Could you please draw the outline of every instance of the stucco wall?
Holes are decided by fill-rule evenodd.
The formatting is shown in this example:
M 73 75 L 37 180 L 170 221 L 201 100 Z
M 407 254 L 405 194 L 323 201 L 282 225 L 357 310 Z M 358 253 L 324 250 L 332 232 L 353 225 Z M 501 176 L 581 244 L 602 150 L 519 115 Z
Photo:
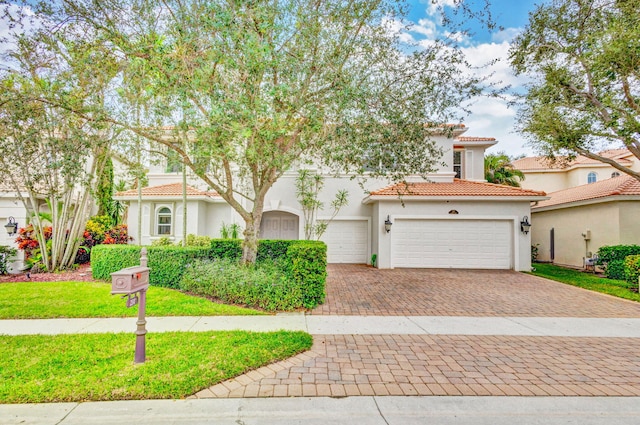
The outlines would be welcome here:
M 583 267 L 583 258 L 589 253 L 596 253 L 599 248 L 604 245 L 614 245 L 622 243 L 640 243 L 640 230 L 637 219 L 640 215 L 640 202 L 635 201 L 625 202 L 620 201 L 587 205 L 540 212 L 532 211 L 532 244 L 539 244 L 539 261 L 551 261 L 550 252 L 550 230 L 554 228 L 555 240 L 555 253 L 554 262 L 558 264 Z M 591 238 L 588 242 L 582 235 L 589 229 Z
M 525 175 L 525 179 L 520 182 L 521 188 L 533 190 L 542 191 L 549 193 L 567 188 L 566 173 L 558 172 L 528 172 L 524 171 Z

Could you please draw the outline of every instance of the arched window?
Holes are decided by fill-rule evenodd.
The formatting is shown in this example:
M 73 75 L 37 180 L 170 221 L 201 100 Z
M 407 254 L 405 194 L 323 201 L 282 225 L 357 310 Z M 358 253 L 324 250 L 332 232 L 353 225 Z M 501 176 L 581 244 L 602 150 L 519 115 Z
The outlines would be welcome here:
M 613 173 L 612 171 L 611 178 L 619 177 L 620 175 L 620 173 L 616 171 L 614 171 Z
M 171 235 L 172 219 L 172 214 L 170 208 L 166 207 L 163 207 L 157 210 L 157 235 Z
M 597 174 L 594 172 L 590 172 L 588 175 L 588 184 L 595 183 L 597 180 Z

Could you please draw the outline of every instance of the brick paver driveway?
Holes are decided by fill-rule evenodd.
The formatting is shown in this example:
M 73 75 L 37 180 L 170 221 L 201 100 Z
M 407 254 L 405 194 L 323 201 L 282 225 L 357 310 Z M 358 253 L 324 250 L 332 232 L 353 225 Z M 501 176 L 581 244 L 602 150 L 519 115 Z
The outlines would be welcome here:
M 326 303 L 314 310 L 311 314 L 419 316 L 501 316 L 552 317 L 640 317 L 640 303 L 629 302 L 518 272 L 497 270 L 405 269 L 382 270 L 362 265 L 345 265 L 331 264 L 328 271 Z
M 197 397 L 248 397 L 394 395 L 597 396 L 640 396 L 640 341 L 636 338 L 613 338 L 486 335 L 314 335 L 314 345 L 310 351 L 230 380 L 198 393 Z M 329 265 L 326 303 L 311 314 L 434 316 L 475 316 L 620 317 L 640 318 L 640 304 L 622 300 L 520 273 L 504 271 L 464 270 L 418 270 L 412 269 L 380 270 L 358 265 Z

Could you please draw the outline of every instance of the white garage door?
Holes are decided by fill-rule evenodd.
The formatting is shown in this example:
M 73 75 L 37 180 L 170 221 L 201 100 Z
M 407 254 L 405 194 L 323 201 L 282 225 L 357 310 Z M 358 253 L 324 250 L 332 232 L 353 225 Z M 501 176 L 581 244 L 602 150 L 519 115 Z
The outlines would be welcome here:
M 367 262 L 368 248 L 368 224 L 367 220 L 335 220 L 329 223 L 326 231 L 321 238 L 327 245 L 327 259 L 328 263 L 350 263 L 363 264 Z
M 409 220 L 397 219 L 391 230 L 393 239 L 392 254 L 392 267 L 445 268 L 513 269 L 512 252 L 512 222 L 503 220 Z

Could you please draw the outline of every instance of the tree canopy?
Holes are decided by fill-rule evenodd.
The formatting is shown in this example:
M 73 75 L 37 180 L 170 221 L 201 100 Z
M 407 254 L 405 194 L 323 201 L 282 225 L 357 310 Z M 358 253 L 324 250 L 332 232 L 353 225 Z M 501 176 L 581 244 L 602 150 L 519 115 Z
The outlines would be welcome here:
M 34 10 L 46 17 L 52 37 L 65 37 L 69 32 L 86 34 L 82 42 L 87 51 L 118 71 L 111 80 L 112 93 L 99 119 L 117 125 L 177 153 L 182 162 L 229 203 L 245 221 L 243 260 L 254 262 L 265 195 L 281 175 L 299 161 L 318 161 L 339 170 L 401 180 L 408 174 L 428 174 L 437 165 L 442 154 L 431 139 L 432 128 L 459 118 L 460 104 L 481 91 L 482 81 L 469 73 L 462 52 L 453 44 L 440 39 L 423 48 L 402 44 L 391 23 L 403 22 L 408 7 L 404 1 L 386 0 L 99 0 L 62 0 L 57 3 L 41 2 Z M 89 73 L 97 64 L 82 64 Z
M 640 3 L 634 0 L 554 0 L 549 3 L 538 6 L 532 14 L 524 32 L 517 37 L 510 53 L 511 63 L 517 73 L 530 76 L 532 80 L 519 115 L 520 129 L 543 155 L 552 158 L 565 155 L 569 158 L 580 155 L 606 163 L 640 180 L 640 174 L 611 159 L 597 153 L 606 149 L 625 147 L 640 160 Z

